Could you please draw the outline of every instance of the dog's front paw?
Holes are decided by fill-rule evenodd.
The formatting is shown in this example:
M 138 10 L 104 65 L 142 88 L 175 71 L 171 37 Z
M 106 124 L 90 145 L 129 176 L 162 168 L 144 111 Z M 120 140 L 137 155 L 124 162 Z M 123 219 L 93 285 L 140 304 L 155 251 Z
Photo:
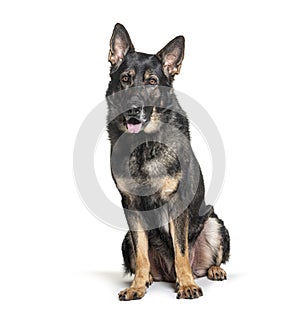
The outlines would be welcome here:
M 177 294 L 176 298 L 179 299 L 193 299 L 198 298 L 203 295 L 202 290 L 197 284 L 193 283 L 189 284 L 185 284 L 183 285 L 177 284 Z
M 125 301 L 141 299 L 145 294 L 146 292 L 146 288 L 144 287 L 130 287 L 118 293 L 120 302 L 121 301 Z

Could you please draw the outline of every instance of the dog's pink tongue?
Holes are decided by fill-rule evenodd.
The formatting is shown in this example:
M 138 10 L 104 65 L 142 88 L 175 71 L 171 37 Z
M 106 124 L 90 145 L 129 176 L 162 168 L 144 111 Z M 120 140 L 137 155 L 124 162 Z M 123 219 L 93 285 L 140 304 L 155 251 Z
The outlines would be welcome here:
M 141 129 L 142 123 L 138 123 L 140 124 L 127 124 L 127 128 L 130 133 L 138 133 Z

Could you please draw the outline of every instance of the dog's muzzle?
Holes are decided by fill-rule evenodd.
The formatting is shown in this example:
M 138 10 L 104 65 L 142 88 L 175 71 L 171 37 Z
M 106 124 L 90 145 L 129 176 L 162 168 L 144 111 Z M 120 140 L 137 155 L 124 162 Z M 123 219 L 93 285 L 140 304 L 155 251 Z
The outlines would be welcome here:
M 127 104 L 128 109 L 124 114 L 126 121 L 126 126 L 129 133 L 137 133 L 141 131 L 143 120 L 143 102 L 138 96 L 134 96 L 132 97 L 131 97 Z

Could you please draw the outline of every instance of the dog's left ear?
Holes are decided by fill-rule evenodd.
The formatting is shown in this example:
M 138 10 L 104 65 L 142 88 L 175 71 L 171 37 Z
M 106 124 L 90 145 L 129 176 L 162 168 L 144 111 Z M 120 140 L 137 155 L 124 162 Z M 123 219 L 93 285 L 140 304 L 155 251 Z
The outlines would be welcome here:
M 181 64 L 184 57 L 184 52 L 185 40 L 183 36 L 178 36 L 171 41 L 162 49 L 157 53 L 157 57 L 162 61 L 164 72 L 168 77 L 170 75 L 173 76 L 180 73 Z
M 114 65 L 120 63 L 128 52 L 134 52 L 134 47 L 132 43 L 129 35 L 127 31 L 123 25 L 119 23 L 117 23 L 114 28 L 112 36 L 110 40 L 110 45 L 109 58 L 108 58 L 112 65 Z

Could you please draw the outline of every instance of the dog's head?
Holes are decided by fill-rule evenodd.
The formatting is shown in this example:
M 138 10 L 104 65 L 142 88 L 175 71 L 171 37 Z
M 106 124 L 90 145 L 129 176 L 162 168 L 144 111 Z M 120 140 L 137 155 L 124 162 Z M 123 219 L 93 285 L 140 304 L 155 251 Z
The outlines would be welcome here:
M 122 24 L 116 24 L 110 41 L 109 60 L 111 64 L 110 75 L 111 79 L 107 93 L 110 109 L 113 112 L 123 113 L 118 118 L 119 125 L 123 132 L 133 133 L 146 132 L 153 132 L 155 125 L 153 121 L 158 116 L 160 111 L 167 107 L 168 101 L 167 93 L 172 93 L 172 83 L 176 74 L 179 74 L 184 54 L 184 36 L 179 36 L 175 38 L 156 54 L 148 54 L 136 52 L 128 33 Z

